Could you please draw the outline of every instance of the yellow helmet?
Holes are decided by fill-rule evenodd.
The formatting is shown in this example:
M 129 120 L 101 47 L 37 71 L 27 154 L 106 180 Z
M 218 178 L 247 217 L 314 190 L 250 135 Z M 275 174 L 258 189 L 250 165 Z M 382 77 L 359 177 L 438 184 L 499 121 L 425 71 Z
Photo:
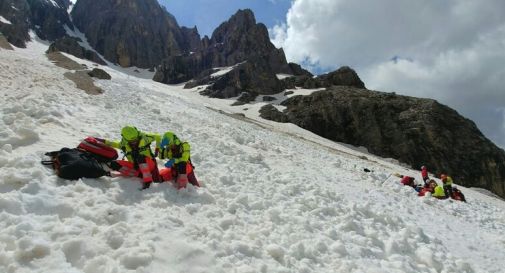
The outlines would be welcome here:
M 124 126 L 121 131 L 121 135 L 126 141 L 130 141 L 138 139 L 140 135 L 140 133 L 136 127 L 132 126 Z

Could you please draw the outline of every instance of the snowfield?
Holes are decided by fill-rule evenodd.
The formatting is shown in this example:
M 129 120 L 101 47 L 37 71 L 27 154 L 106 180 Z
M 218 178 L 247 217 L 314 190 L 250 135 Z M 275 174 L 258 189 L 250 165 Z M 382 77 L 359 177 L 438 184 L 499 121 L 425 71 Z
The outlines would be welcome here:
M 410 175 L 421 181 L 420 173 L 395 163 L 319 137 L 289 124 L 279 124 L 257 118 L 257 111 L 263 103 L 230 107 L 232 101 L 206 98 L 199 95 L 198 90 L 160 84 L 115 67 L 100 67 L 112 75 L 112 80 L 95 80 L 95 84 L 105 91 L 100 95 L 88 95 L 63 76 L 67 71 L 52 64 L 43 53 L 47 46 L 33 41 L 26 49 L 0 50 L 0 237 L 0 272 L 12 273 L 37 272 L 85 273 L 248 272 L 444 272 L 505 272 L 505 202 L 461 186 L 468 203 L 417 196 L 413 189 L 401 186 L 394 173 Z M 170 129 L 191 143 L 196 176 L 203 184 L 203 188 L 189 188 L 178 191 L 169 184 L 156 184 L 144 191 L 139 191 L 140 180 L 135 178 L 108 177 L 70 181 L 60 179 L 48 168 L 40 164 L 45 152 L 76 146 L 86 135 L 117 139 L 124 124 L 131 124 L 142 130 L 161 133 Z M 77 60 L 91 67 L 96 66 L 86 61 Z

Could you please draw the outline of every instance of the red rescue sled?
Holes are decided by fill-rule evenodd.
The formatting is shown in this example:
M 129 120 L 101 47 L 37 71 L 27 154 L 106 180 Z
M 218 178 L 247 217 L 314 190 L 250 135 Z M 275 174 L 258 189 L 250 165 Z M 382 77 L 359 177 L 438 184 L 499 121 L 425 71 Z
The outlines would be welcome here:
M 113 148 L 108 146 L 92 137 L 88 137 L 82 141 L 78 146 L 77 148 L 84 150 L 91 153 L 96 156 L 97 159 L 103 162 L 107 162 L 118 159 L 118 155 L 117 150 Z

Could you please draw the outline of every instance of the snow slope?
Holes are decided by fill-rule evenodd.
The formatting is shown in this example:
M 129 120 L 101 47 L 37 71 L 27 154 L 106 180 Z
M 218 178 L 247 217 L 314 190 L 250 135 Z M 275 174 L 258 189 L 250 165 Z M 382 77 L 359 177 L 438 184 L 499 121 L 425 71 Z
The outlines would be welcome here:
M 468 203 L 417 197 L 411 188 L 401 186 L 393 173 L 410 174 L 420 178 L 419 173 L 394 163 L 321 138 L 290 124 L 278 124 L 258 118 L 256 110 L 262 103 L 232 107 L 230 100 L 211 99 L 198 95 L 197 90 L 185 90 L 180 86 L 167 86 L 123 72 L 113 67 L 101 67 L 113 76 L 111 81 L 101 80 L 95 81 L 105 92 L 99 96 L 88 95 L 62 76 L 67 71 L 50 63 L 42 53 L 48 46 L 32 41 L 26 49 L 0 50 L 0 191 L 0 272 L 138 272 L 466 272 L 502 272 L 505 267 L 505 215 L 504 202 L 463 187 Z M 146 191 L 138 191 L 140 184 L 137 178 L 105 178 L 68 181 L 57 178 L 52 171 L 40 164 L 44 152 L 75 146 L 88 135 L 115 139 L 124 124 L 132 124 L 145 131 L 162 132 L 172 130 L 191 143 L 196 175 L 205 186 L 178 191 L 168 184 L 156 184 Z M 365 167 L 373 172 L 362 172 Z

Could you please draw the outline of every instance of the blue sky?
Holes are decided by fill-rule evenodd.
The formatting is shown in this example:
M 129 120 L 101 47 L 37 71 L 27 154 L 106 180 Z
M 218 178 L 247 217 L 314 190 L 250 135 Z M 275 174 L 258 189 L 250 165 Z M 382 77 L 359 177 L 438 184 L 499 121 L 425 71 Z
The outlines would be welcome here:
M 287 12 L 291 5 L 291 0 L 201 0 L 159 0 L 160 3 L 164 5 L 171 14 L 175 16 L 180 26 L 192 27 L 196 25 L 201 36 L 206 35 L 211 36 L 212 32 L 216 28 L 222 23 L 226 21 L 239 9 L 249 8 L 254 12 L 257 22 L 263 23 L 269 28 L 286 21 Z

